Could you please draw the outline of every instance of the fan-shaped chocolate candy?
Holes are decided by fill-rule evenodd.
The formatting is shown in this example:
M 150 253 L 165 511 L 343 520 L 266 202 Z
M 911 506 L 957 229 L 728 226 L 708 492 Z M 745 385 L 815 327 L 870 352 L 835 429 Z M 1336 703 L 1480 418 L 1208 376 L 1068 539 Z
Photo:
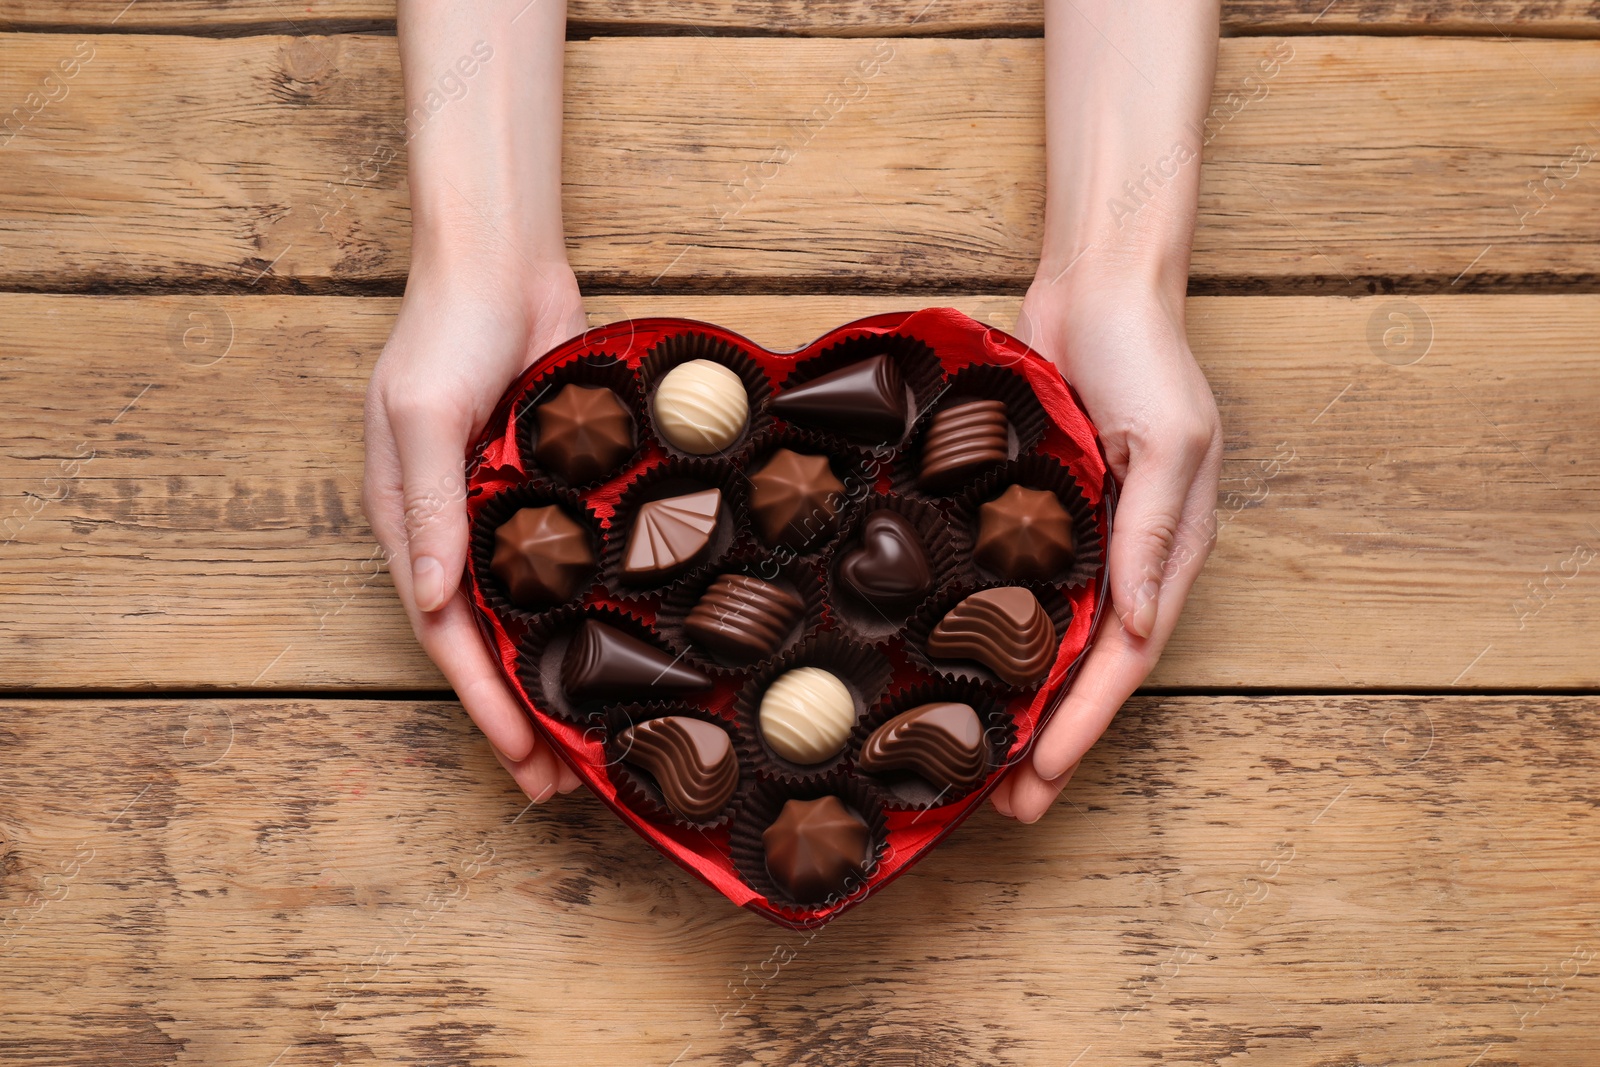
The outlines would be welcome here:
M 1031 591 L 1017 586 L 1004 586 L 978 591 L 956 604 L 934 628 L 926 643 L 927 654 L 934 659 L 971 659 L 987 667 L 1008 684 L 1029 686 L 1045 678 L 1055 655 L 1057 639 L 1053 623 Z
M 727 731 L 711 723 L 687 716 L 666 716 L 642 722 L 619 733 L 618 741 L 625 753 L 623 761 L 647 772 L 658 786 L 667 805 L 684 818 L 694 822 L 712 818 L 726 806 L 738 782 L 738 762 Z
M 721 507 L 721 492 L 713 487 L 700 491 L 647 502 L 641 505 L 634 519 L 623 553 L 622 571 L 625 577 L 639 581 L 662 580 L 698 562 L 708 549 L 719 519 Z

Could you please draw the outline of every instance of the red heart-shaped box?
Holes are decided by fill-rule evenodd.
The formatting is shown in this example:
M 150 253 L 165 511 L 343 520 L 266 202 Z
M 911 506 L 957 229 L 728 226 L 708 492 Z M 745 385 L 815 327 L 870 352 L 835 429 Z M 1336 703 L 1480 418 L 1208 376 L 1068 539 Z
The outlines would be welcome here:
M 1016 733 L 1004 759 L 974 791 L 938 808 L 887 811 L 884 824 L 887 843 L 865 881 L 844 898 L 805 908 L 761 894 L 740 875 L 730 850 L 730 827 L 691 829 L 654 820 L 627 805 L 608 772 L 604 738 L 596 728 L 572 724 L 544 710 L 518 677 L 518 648 L 527 631 L 520 620 L 498 614 L 484 588 L 489 578 L 469 551 L 468 580 L 476 617 L 507 682 L 540 730 L 597 796 L 651 845 L 739 905 L 795 930 L 819 927 L 898 877 L 972 813 L 1029 747 L 1057 705 L 1089 645 L 1107 596 L 1103 547 L 1108 544 L 1116 490 L 1091 421 L 1055 366 L 1018 340 L 950 308 L 877 315 L 842 325 L 794 353 L 771 352 L 722 327 L 685 319 L 651 318 L 622 321 L 592 330 L 556 348 L 530 366 L 505 394 L 469 455 L 467 509 L 473 529 L 484 506 L 498 494 L 526 485 L 536 467 L 522 449 L 518 420 L 529 418 L 527 401 L 546 374 L 584 356 L 605 354 L 635 370 L 661 340 L 688 332 L 711 336 L 745 353 L 766 376 L 772 392 L 780 392 L 791 369 L 843 341 L 868 337 L 912 338 L 931 348 L 945 378 L 979 364 L 1000 365 L 1022 375 L 1042 406 L 1047 422 L 1032 452 L 1054 459 L 1069 470 L 1089 510 L 1101 560 L 1089 579 L 1063 591 L 1072 609 L 1054 664 L 1035 692 L 1004 698 Z M 629 482 L 667 459 L 666 449 L 641 426 L 642 448 L 632 461 L 598 486 L 581 493 L 582 502 L 604 530 Z M 646 624 L 653 624 L 659 603 L 648 596 L 621 598 L 598 581 L 580 596 L 583 607 L 617 608 Z M 890 698 L 920 677 L 902 649 L 892 649 Z M 738 685 L 719 684 L 700 705 L 720 717 L 731 718 Z M 890 476 L 884 473 L 874 490 L 887 491 Z

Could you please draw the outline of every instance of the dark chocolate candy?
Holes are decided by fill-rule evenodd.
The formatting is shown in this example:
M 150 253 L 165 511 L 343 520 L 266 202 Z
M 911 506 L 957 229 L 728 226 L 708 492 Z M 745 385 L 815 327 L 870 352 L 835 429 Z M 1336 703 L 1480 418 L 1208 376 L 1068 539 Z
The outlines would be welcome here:
M 697 563 L 710 545 L 721 512 L 721 492 L 715 487 L 691 493 L 647 502 L 640 506 L 633 522 L 624 551 L 622 566 L 624 576 L 638 580 L 662 580 Z
M 956 604 L 940 621 L 929 636 L 926 647 L 929 656 L 936 659 L 970 659 L 984 665 L 1009 684 L 1027 687 L 1045 678 L 1055 655 L 1057 639 L 1052 621 L 1031 591 L 1017 586 L 1004 586 L 978 591 Z
M 979 564 L 1008 579 L 1048 579 L 1056 576 L 1072 562 L 1075 548 L 1071 517 L 1054 493 L 1014 485 L 979 508 L 979 527 L 973 555 Z
M 800 454 L 780 447 L 760 470 L 750 476 L 750 509 L 764 542 L 771 547 L 801 548 L 825 532 L 843 502 L 845 487 L 834 474 L 826 457 Z
M 643 722 L 622 731 L 617 738 L 625 753 L 622 760 L 647 772 L 657 784 L 668 807 L 689 821 L 702 821 L 719 814 L 731 797 L 738 782 L 738 762 L 728 732 L 712 723 L 685 716 L 665 716 Z
M 986 465 L 1004 461 L 1008 454 L 1008 425 L 1005 402 L 989 399 L 978 399 L 950 405 L 936 412 L 923 439 L 918 485 L 936 491 L 952 485 Z
M 939 789 L 966 789 L 981 777 L 984 769 L 983 728 L 976 712 L 968 703 L 937 702 L 920 705 L 899 714 L 876 729 L 866 740 L 857 763 L 858 769 L 867 774 L 879 774 L 900 770 L 911 771 Z
M 908 410 L 905 386 L 897 365 L 884 353 L 847 366 L 786 390 L 771 401 L 770 409 L 781 417 L 800 424 L 841 434 L 852 439 L 872 443 L 897 443 L 905 432 Z
M 557 505 L 521 509 L 495 530 L 495 546 L 490 569 L 505 585 L 510 602 L 522 608 L 533 609 L 568 600 L 595 569 L 597 558 L 589 533 Z
M 799 903 L 821 903 L 852 891 L 864 877 L 871 858 L 871 834 L 867 823 L 831 794 L 814 800 L 788 799 L 779 816 L 763 833 L 767 872 L 788 897 Z
M 705 675 L 681 663 L 672 655 L 605 623 L 588 618 L 572 638 L 561 665 L 561 682 L 567 697 L 573 701 L 624 699 L 645 701 L 679 693 L 709 688 L 713 683 Z
M 612 471 L 632 453 L 634 446 L 634 427 L 631 413 L 611 389 L 568 384 L 551 400 L 534 408 L 538 439 L 533 455 L 537 461 L 571 483 L 583 483 L 600 477 Z
M 931 590 L 933 579 L 928 555 L 911 523 L 899 514 L 886 508 L 868 515 L 862 527 L 859 546 L 844 553 L 837 567 L 839 580 L 866 603 L 885 613 L 903 613 L 915 607 Z
M 747 575 L 730 574 L 717 577 L 684 620 L 684 628 L 699 645 L 736 662 L 750 663 L 768 656 L 780 647 L 804 611 L 804 604 L 796 595 L 778 585 Z

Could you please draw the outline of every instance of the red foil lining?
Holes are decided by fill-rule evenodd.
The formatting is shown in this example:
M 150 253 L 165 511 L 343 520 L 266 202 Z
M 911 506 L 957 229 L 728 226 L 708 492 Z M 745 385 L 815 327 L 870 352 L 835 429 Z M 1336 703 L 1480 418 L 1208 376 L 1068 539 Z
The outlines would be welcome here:
M 636 370 L 651 347 L 667 336 L 691 330 L 726 340 L 748 354 L 768 377 L 774 392 L 795 364 L 846 338 L 896 333 L 917 338 L 933 348 L 947 376 L 977 364 L 1005 364 L 1027 377 L 1051 423 L 1034 451 L 1055 457 L 1072 472 L 1095 514 L 1103 542 L 1108 544 L 1116 491 L 1093 425 L 1076 395 L 1051 363 L 1020 341 L 948 307 L 871 316 L 843 325 L 794 353 L 774 353 L 723 327 L 684 319 L 654 318 L 627 320 L 594 329 L 557 347 L 530 366 L 506 392 L 470 452 L 467 504 L 470 525 L 489 496 L 523 482 L 530 465 L 520 450 L 514 413 L 533 382 L 556 367 L 590 354 L 614 355 Z M 888 848 L 864 889 L 844 900 L 808 909 L 770 901 L 739 878 L 729 856 L 729 828 L 700 831 L 652 822 L 621 803 L 605 771 L 604 744 L 584 727 L 563 722 L 543 712 L 518 680 L 516 634 L 490 610 L 469 552 L 467 582 L 475 616 L 508 685 L 582 781 L 625 823 L 668 857 L 736 903 L 788 928 L 818 928 L 889 884 L 954 829 L 983 802 L 1011 766 L 1021 760 L 1059 702 L 1087 650 L 1107 597 L 1107 572 L 1070 595 L 1074 612 L 1049 675 L 1033 697 L 1016 697 L 1007 706 L 1017 725 L 1016 739 L 1004 764 L 960 803 L 927 811 L 897 811 L 887 813 Z M 633 476 L 667 459 L 660 445 L 649 441 L 629 465 L 581 496 L 607 528 L 620 494 Z M 612 605 L 654 623 L 654 601 L 620 601 L 598 585 L 583 596 L 583 605 Z M 738 684 L 723 682 L 710 692 L 703 705 L 713 713 L 730 718 Z M 899 656 L 891 692 L 922 680 Z

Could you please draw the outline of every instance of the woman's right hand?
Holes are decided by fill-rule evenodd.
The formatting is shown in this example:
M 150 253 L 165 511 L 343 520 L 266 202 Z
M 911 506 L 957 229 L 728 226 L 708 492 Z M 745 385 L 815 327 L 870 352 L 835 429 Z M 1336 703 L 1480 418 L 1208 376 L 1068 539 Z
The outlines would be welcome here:
M 400 312 L 370 381 L 365 408 L 366 460 L 362 505 L 384 551 L 395 587 L 421 644 L 449 681 L 467 712 L 524 792 L 535 802 L 577 787 L 576 775 L 542 739 L 503 681 L 481 638 L 460 585 L 469 541 L 465 499 L 465 455 L 510 382 L 537 357 L 586 328 L 578 287 L 567 262 L 531 263 L 491 237 L 487 248 L 421 253 L 413 264 Z

